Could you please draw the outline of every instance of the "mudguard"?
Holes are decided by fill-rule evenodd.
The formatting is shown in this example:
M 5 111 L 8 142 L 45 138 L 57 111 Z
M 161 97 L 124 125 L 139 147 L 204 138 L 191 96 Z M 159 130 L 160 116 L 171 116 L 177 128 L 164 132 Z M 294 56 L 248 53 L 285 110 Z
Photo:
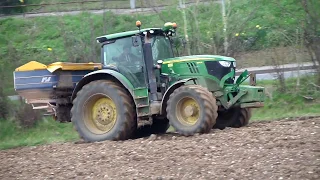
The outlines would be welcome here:
M 74 90 L 73 91 L 71 99 L 73 101 L 75 98 L 77 93 L 83 86 L 92 81 L 101 79 L 105 79 L 109 77 L 117 79 L 130 93 L 133 97 L 133 90 L 134 88 L 130 81 L 123 75 L 118 72 L 114 70 L 108 69 L 101 69 L 103 70 L 98 70 L 87 74 L 78 82 Z
M 178 88 L 187 82 L 191 80 L 197 79 L 195 78 L 185 78 L 187 79 L 183 79 L 176 82 L 169 87 L 164 94 L 163 98 L 162 98 L 160 110 L 160 114 L 164 114 L 163 113 L 165 110 L 166 104 L 163 103 L 166 103 L 169 98 L 170 94 L 177 88 Z

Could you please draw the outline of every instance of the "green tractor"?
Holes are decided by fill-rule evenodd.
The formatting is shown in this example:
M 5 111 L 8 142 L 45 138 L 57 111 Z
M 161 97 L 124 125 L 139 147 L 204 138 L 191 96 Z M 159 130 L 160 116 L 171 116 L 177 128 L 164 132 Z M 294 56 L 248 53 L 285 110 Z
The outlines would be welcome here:
M 97 42 L 101 44 L 101 55 L 102 69 L 86 74 L 77 84 L 71 97 L 73 105 L 71 111 L 71 120 L 74 124 L 75 128 L 83 139 L 87 142 L 109 140 L 124 140 L 132 138 L 137 134 L 148 128 L 148 132 L 155 134 L 165 133 L 171 125 L 178 134 L 189 136 L 198 133 L 208 133 L 212 128 L 239 127 L 247 125 L 251 116 L 251 108 L 262 107 L 265 95 L 264 88 L 253 85 L 240 85 L 250 76 L 246 70 L 235 81 L 235 74 L 236 62 L 234 58 L 214 55 L 198 55 L 177 57 L 177 52 L 174 51 L 176 32 L 176 23 L 166 23 L 163 28 L 154 28 L 140 29 L 141 22 L 137 21 L 137 30 L 124 32 L 97 37 Z

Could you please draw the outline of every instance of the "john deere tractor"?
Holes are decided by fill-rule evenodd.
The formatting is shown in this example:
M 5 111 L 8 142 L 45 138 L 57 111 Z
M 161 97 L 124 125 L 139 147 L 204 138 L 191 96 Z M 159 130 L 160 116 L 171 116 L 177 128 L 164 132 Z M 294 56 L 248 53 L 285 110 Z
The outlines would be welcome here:
M 152 133 L 165 133 L 170 125 L 180 134 L 187 136 L 197 133 L 208 133 L 212 128 L 239 127 L 247 125 L 251 116 L 251 108 L 262 107 L 265 95 L 264 88 L 253 85 L 240 85 L 250 76 L 246 70 L 236 80 L 235 76 L 236 62 L 234 58 L 215 55 L 196 55 L 179 57 L 174 49 L 177 25 L 173 23 L 166 23 L 163 28 L 151 28 L 141 29 L 141 21 L 136 21 L 137 30 L 124 32 L 97 37 L 97 42 L 101 44 L 101 58 L 102 68 L 86 74 L 77 84 L 73 91 L 72 98 L 71 120 L 82 138 L 87 141 L 120 140 L 128 139 L 146 128 Z

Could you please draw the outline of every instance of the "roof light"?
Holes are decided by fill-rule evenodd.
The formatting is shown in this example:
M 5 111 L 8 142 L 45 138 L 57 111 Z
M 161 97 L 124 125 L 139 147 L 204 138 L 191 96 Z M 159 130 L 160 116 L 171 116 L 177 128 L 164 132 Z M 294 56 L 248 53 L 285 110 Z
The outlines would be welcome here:
M 165 27 L 174 25 L 170 22 L 166 22 L 164 25 Z
M 176 29 L 177 28 L 177 24 L 176 23 L 172 23 L 173 28 Z
M 141 22 L 140 21 L 136 21 L 136 26 L 139 27 L 141 26 Z

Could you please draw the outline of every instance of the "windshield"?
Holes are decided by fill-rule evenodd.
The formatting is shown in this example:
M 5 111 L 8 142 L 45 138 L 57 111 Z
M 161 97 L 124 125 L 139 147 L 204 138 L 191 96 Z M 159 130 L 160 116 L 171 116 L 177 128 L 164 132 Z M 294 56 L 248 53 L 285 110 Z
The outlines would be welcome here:
M 124 63 L 132 60 L 134 62 L 138 61 L 139 62 L 143 60 L 142 54 L 141 41 L 138 41 L 138 46 L 134 47 L 132 43 L 132 39 L 131 37 L 127 37 L 127 38 L 118 39 L 104 46 L 103 49 L 104 55 L 103 60 L 104 60 L 103 64 L 107 65 L 120 63 Z
M 169 58 L 173 58 L 174 57 L 170 42 L 169 38 L 164 36 L 154 36 L 152 40 L 152 52 L 154 61 L 161 60 Z
M 126 77 L 132 83 L 134 87 L 145 87 L 145 81 L 143 72 L 144 72 L 143 68 L 144 66 L 142 48 L 141 41 L 138 37 L 138 42 L 137 46 L 133 46 L 132 37 L 127 37 L 125 38 L 118 39 L 103 46 L 103 55 L 102 53 L 103 64 L 107 67 L 114 67 L 118 69 L 120 73 Z

